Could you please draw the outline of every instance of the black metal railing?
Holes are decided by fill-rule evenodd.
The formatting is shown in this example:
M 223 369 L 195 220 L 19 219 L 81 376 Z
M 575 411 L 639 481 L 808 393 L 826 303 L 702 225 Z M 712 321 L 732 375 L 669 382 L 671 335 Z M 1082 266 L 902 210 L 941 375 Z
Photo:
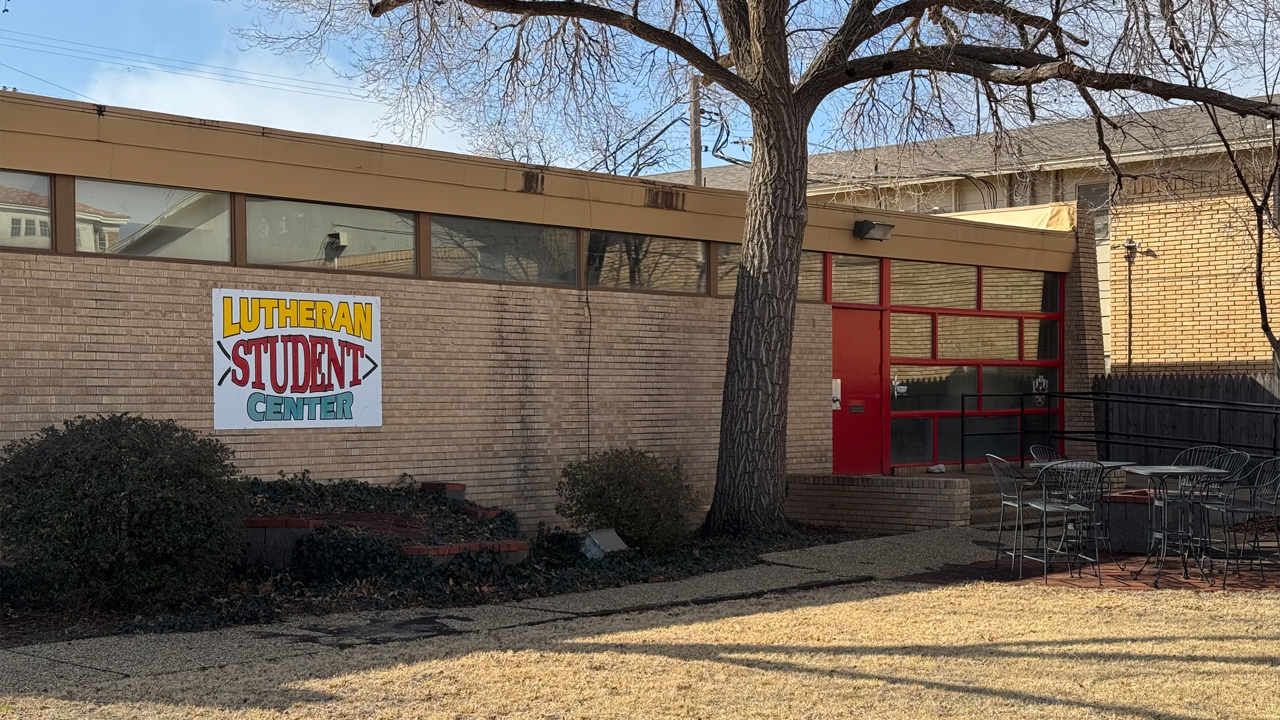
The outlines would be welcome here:
M 1028 416 L 1028 402 L 1031 402 L 1032 416 L 1048 418 L 1047 428 L 1035 430 L 1035 435 L 1044 436 L 1053 431 L 1053 419 L 1058 416 L 1053 410 L 1053 397 L 1062 393 L 986 393 L 962 394 L 960 398 L 960 446 L 961 470 L 967 470 L 969 438 L 1018 436 L 1018 447 L 1016 458 L 1021 462 L 1025 462 L 1025 456 L 1030 445 L 1027 441 L 1028 431 L 1026 420 Z M 1008 431 L 990 431 L 974 432 L 969 429 L 967 421 L 973 418 L 1018 417 L 1018 425 L 1016 430 Z M 978 402 L 985 406 L 985 398 L 1018 398 L 1018 412 L 1016 417 L 1009 412 L 1010 408 L 1002 408 L 994 413 L 984 408 L 978 410 Z M 976 401 L 973 411 L 968 408 L 970 397 Z M 1050 434 L 1045 440 L 1053 441 Z
M 1171 455 L 1190 447 L 1210 444 L 1243 451 L 1255 456 L 1280 456 L 1280 404 L 1214 400 L 1103 391 L 1066 393 L 968 394 L 961 396 L 960 431 L 961 468 L 966 468 L 969 438 L 1018 435 L 1018 459 L 1025 459 L 1029 436 L 1045 438 L 1051 446 L 1067 441 L 1095 443 L 1099 458 L 1132 460 L 1148 464 L 1168 461 Z M 968 409 L 969 398 L 1019 397 L 1018 425 L 1016 430 L 972 432 L 966 420 L 991 414 Z M 1093 418 L 1092 428 L 1065 427 L 1065 423 L 1049 421 L 1047 428 L 1028 428 L 1027 416 L 1067 418 L 1066 404 L 1088 402 L 1091 410 L 1082 415 Z M 1128 450 L 1123 458 L 1112 456 L 1120 450 Z

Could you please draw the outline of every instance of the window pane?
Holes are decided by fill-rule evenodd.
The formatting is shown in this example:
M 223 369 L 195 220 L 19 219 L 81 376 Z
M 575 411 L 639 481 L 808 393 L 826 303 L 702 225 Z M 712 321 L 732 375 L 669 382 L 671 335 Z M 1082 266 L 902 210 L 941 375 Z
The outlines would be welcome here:
M 165 187 L 77 178 L 75 183 L 76 201 L 76 249 L 80 252 L 101 253 L 230 262 L 230 196 L 226 193 L 215 193 Z
M 932 418 L 892 418 L 891 423 L 891 464 L 927 463 L 932 461 Z
M 983 366 L 983 394 L 1000 393 L 1018 394 L 1036 392 L 1058 392 L 1058 372 L 1057 368 L 1029 367 Z M 1020 397 L 991 398 L 983 397 L 983 409 L 1016 409 L 1020 407 Z M 1028 396 L 1025 401 L 1025 408 L 1030 410 L 1049 406 L 1048 398 L 1041 396 Z
M 903 358 L 932 358 L 932 315 L 891 313 L 890 336 L 891 356 Z
M 567 285 L 577 285 L 577 233 L 574 229 L 529 224 L 433 215 L 431 219 L 431 274 L 436 277 L 452 277 Z
M 40 227 L 47 227 L 50 219 L 50 184 L 48 176 L 7 171 L 0 171 L 0 246 L 46 249 L 51 249 L 51 239 L 48 233 L 42 234 L 35 232 L 38 222 Z M 25 232 L 29 222 L 32 229 L 31 233 Z
M 1023 456 L 1030 457 L 1030 446 L 1050 444 L 1048 429 L 1050 415 L 1042 413 L 1025 415 L 1025 432 L 1020 441 L 1019 428 L 1019 416 L 977 417 L 966 417 L 965 422 L 966 439 L 964 453 L 969 461 L 983 461 L 986 454 L 993 454 L 1005 459 L 1016 462 L 1019 458 L 1020 449 Z M 956 417 L 938 418 L 938 462 L 958 462 L 960 458 L 960 419 Z M 1003 433 L 998 435 L 977 436 L 978 433 Z
M 1057 321 L 1026 319 L 1024 323 L 1024 359 L 1031 360 L 1048 360 L 1059 359 L 1059 330 Z
M 824 254 L 816 251 L 801 251 L 798 292 L 798 300 L 823 301 L 824 277 Z
M 1018 359 L 1018 319 L 938 315 L 938 356 L 944 358 L 967 359 Z
M 977 390 L 977 373 L 975 367 L 895 365 L 891 367 L 891 411 L 929 410 L 960 410 L 961 394 L 975 394 Z M 970 399 L 969 409 L 975 408 L 975 401 Z
M 1059 277 L 1057 273 L 1052 273 L 994 268 L 983 268 L 983 309 L 990 310 L 1032 312 L 1059 312 Z
M 589 286 L 661 290 L 702 294 L 706 290 L 705 269 L 705 242 L 608 232 L 592 232 L 588 249 L 588 282 Z
M 1077 197 L 1081 204 L 1093 210 L 1094 216 L 1094 224 L 1095 240 L 1105 240 L 1109 238 L 1109 215 L 1110 189 L 1108 183 L 1080 185 L 1077 188 Z
M 832 255 L 832 301 L 839 303 L 854 303 L 876 305 L 880 304 L 880 260 L 876 258 L 842 255 Z
M 964 454 L 967 460 L 982 460 L 988 452 L 1009 460 L 1017 457 L 1018 438 L 1016 434 L 1018 421 L 1017 416 L 1004 416 L 1000 417 L 966 417 L 964 428 L 969 435 L 965 439 Z M 939 418 L 938 427 L 938 452 L 939 462 L 955 462 L 961 460 L 961 423 L 958 417 Z M 990 433 L 1014 432 L 1010 435 L 975 436 L 974 433 Z
M 414 214 L 354 207 L 251 197 L 247 199 L 248 262 L 255 264 L 270 264 L 411 274 L 416 271 L 414 255 Z
M 823 253 L 814 251 L 802 251 L 801 255 L 797 296 L 799 300 L 823 301 Z M 718 252 L 717 297 L 732 297 L 735 292 L 741 253 L 741 245 L 729 243 L 719 243 Z
M 891 260 L 891 304 L 968 309 L 976 309 L 977 281 L 977 269 L 973 266 L 944 264 L 897 260 Z
M 1077 199 L 1088 208 L 1100 208 L 1109 205 L 1110 199 L 1110 192 L 1109 183 L 1098 183 L 1094 184 L 1082 184 L 1077 186 Z
M 718 243 L 717 295 L 723 297 L 731 297 L 735 294 L 741 253 L 741 248 L 738 244 Z

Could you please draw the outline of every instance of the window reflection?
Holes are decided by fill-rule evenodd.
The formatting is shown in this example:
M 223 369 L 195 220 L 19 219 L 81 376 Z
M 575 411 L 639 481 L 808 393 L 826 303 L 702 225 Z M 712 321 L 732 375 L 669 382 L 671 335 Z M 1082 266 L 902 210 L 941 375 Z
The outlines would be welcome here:
M 437 277 L 454 277 L 564 285 L 577 285 L 577 231 L 569 228 L 446 216 L 431 216 L 431 274 Z
M 895 305 L 967 309 L 976 309 L 977 283 L 977 267 L 971 266 L 897 260 L 891 260 L 891 303 Z
M 408 213 L 344 206 L 251 197 L 247 199 L 248 259 L 250 263 L 410 274 L 416 271 L 414 253 L 414 216 Z
M 230 262 L 230 194 L 147 185 L 77 178 L 75 183 L 76 201 L 76 249 L 80 252 L 115 254 Z
M 960 410 L 962 394 L 975 394 L 977 390 L 977 367 L 957 366 L 893 365 L 891 369 L 890 387 L 891 411 L 939 410 Z M 974 399 L 969 398 L 969 410 L 975 407 Z
M 832 256 L 832 302 L 876 305 L 880 304 L 880 259 L 874 258 L 836 254 Z
M 587 267 L 588 285 L 595 287 L 646 289 L 693 293 L 706 293 L 706 246 L 705 242 L 650 236 L 597 231 L 592 233 L 588 244 Z
M 824 254 L 816 251 L 801 251 L 798 293 L 798 300 L 823 301 L 824 279 L 825 270 Z
M 0 246 L 37 249 L 51 249 L 50 214 L 50 182 L 48 176 L 0 170 Z
M 1019 321 L 1015 318 L 1002 318 L 938 315 L 938 354 L 939 358 L 960 359 L 1019 359 L 1018 339 Z
M 983 310 L 992 310 L 1028 312 L 1058 312 L 1060 290 L 1059 275 L 1055 273 L 994 268 L 983 268 Z

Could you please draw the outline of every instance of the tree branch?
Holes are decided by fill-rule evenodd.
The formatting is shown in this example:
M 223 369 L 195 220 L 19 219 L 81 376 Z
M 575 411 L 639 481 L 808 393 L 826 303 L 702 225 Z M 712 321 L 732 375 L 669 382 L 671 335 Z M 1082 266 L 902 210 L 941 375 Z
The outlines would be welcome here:
M 646 23 L 631 15 L 608 8 L 565 0 L 461 0 L 466 4 L 484 11 L 524 16 L 565 17 L 576 18 L 618 28 L 640 39 L 678 55 L 708 78 L 748 103 L 756 99 L 758 93 L 749 83 L 723 66 L 688 40 L 674 33 Z M 369 10 L 372 16 L 379 17 L 398 8 L 418 3 L 423 0 L 371 0 Z
M 931 10 L 940 12 L 944 8 L 966 13 L 972 13 L 999 17 L 1021 28 L 1030 27 L 1042 31 L 1042 35 L 1058 33 L 1080 46 L 1087 46 L 1089 41 L 1063 30 L 1055 18 L 1046 18 L 1014 9 L 1001 0 L 907 0 L 873 15 L 876 0 L 854 0 L 841 26 L 823 47 L 798 84 L 803 85 L 814 77 L 838 70 L 863 43 L 889 28 L 912 18 L 922 17 Z
M 1208 88 L 1176 84 L 1134 73 L 1113 73 L 1079 66 L 1068 60 L 1061 60 L 1039 53 L 1024 50 L 985 46 L 953 45 L 922 47 L 851 60 L 838 71 L 812 78 L 811 83 L 796 90 L 820 99 L 841 86 L 915 70 L 925 70 L 960 74 L 1002 85 L 1028 86 L 1059 80 L 1102 91 L 1136 91 L 1164 99 L 1204 103 L 1241 115 L 1251 115 L 1280 121 L 1280 105 L 1242 98 Z

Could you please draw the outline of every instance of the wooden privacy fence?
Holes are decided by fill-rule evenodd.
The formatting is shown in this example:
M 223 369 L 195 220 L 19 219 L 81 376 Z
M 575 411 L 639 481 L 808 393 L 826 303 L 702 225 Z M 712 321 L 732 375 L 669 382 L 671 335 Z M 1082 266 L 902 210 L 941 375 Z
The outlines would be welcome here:
M 1211 444 L 1244 451 L 1255 457 L 1280 456 L 1280 383 L 1274 375 L 1137 375 L 1113 374 L 1095 378 L 1092 396 L 1099 456 L 1105 459 L 1129 460 L 1144 464 L 1170 463 L 1180 449 L 1196 445 Z

